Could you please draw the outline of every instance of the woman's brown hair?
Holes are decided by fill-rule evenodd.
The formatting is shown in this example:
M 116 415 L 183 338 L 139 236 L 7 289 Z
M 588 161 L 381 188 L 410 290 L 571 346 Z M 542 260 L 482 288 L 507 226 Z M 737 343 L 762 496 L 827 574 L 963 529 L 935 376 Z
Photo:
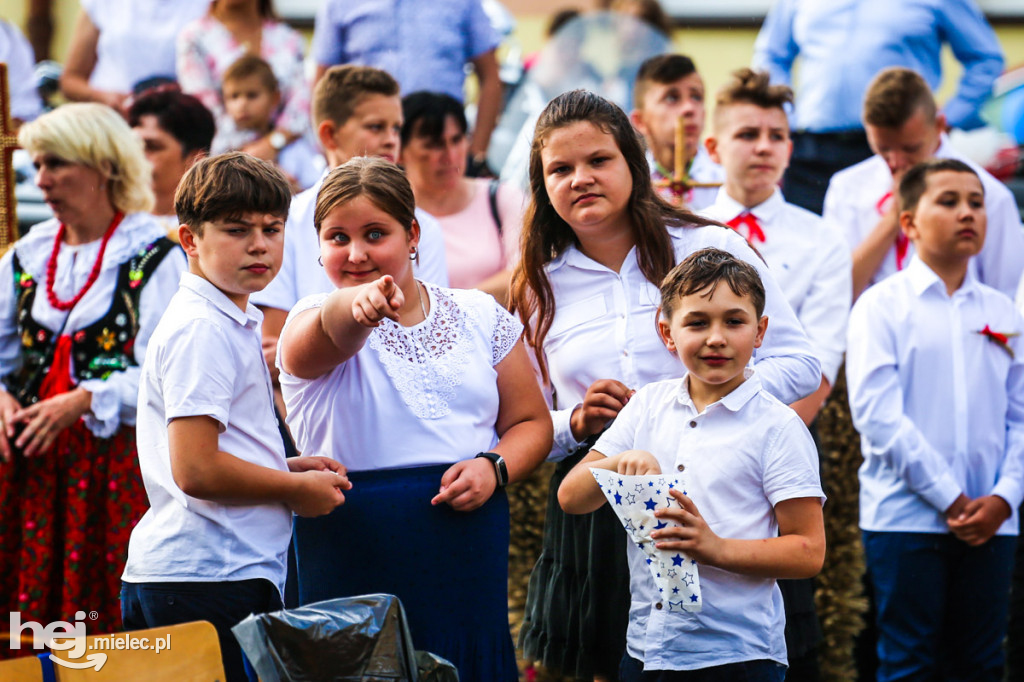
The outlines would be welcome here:
M 618 106 L 587 90 L 575 90 L 558 96 L 547 105 L 537 122 L 530 154 L 529 173 L 531 196 L 524 218 L 521 239 L 521 257 L 513 272 L 511 287 L 512 311 L 519 314 L 525 327 L 524 338 L 534 350 L 543 376 L 547 380 L 547 369 L 542 350 L 544 341 L 554 319 L 555 303 L 545 266 L 571 246 L 580 245 L 573 230 L 556 212 L 546 191 L 541 153 L 546 141 L 554 131 L 578 122 L 589 122 L 613 137 L 630 170 L 633 185 L 626 210 L 631 219 L 639 267 L 648 281 L 658 286 L 675 264 L 674 250 L 666 226 L 695 226 L 716 224 L 689 211 L 672 206 L 658 196 L 654 189 L 642 142 L 626 115 Z
M 361 196 L 365 196 L 377 207 L 392 217 L 408 232 L 415 219 L 415 203 L 413 193 L 404 171 L 396 165 L 377 157 L 355 157 L 328 173 L 317 195 L 314 213 L 314 225 L 318 234 L 327 215 L 336 207 L 347 203 Z

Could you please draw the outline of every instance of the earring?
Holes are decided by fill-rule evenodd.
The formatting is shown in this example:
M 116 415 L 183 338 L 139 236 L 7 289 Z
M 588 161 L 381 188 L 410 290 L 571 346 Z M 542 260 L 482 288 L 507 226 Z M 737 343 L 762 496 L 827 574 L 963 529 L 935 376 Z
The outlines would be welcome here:
M 418 256 L 418 248 L 417 246 L 413 246 L 410 252 L 410 260 L 416 260 Z
M 319 257 L 318 258 L 318 262 L 321 267 L 323 267 L 322 258 L 322 256 L 321 256 Z

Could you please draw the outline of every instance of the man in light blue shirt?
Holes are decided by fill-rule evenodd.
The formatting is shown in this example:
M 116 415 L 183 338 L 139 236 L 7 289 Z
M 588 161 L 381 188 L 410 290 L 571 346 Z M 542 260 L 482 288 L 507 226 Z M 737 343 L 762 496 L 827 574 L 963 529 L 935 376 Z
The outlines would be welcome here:
M 955 95 L 945 104 L 944 113 L 951 126 L 968 130 L 983 125 L 978 112 L 1003 67 L 1003 56 L 996 35 L 973 0 L 778 0 L 769 12 L 755 43 L 754 66 L 770 71 L 773 82 L 790 84 L 793 62 L 800 56 L 800 80 L 792 123 L 795 131 L 793 159 L 785 178 L 787 199 L 821 214 L 825 189 L 832 174 L 872 155 L 861 127 L 861 106 L 867 85 L 884 67 L 901 66 L 921 73 L 934 92 L 942 84 L 941 47 L 947 42 L 964 69 Z
M 460 101 L 464 99 L 465 66 L 470 63 L 479 81 L 478 111 L 469 153 L 474 160 L 483 160 L 501 105 L 501 88 L 495 51 L 500 39 L 478 0 L 325 0 L 317 11 L 311 53 L 317 64 L 316 81 L 332 65 L 349 63 L 370 66 L 386 71 L 398 81 L 402 94 L 423 90 L 449 94 Z

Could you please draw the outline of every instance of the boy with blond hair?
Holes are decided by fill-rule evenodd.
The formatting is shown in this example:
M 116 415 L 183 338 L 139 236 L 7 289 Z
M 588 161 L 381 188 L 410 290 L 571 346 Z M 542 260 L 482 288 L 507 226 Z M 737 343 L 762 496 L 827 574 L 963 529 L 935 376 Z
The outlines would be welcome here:
M 746 67 L 733 73 L 732 79 L 717 93 L 711 134 L 705 142 L 710 158 L 724 168 L 725 182 L 713 202 L 702 214 L 733 227 L 753 245 L 766 260 L 805 330 L 822 367 L 820 390 L 792 406 L 809 426 L 821 409 L 842 364 L 847 320 L 851 303 L 850 255 L 838 228 L 811 212 L 786 201 L 778 186 L 790 160 L 792 145 L 785 107 L 792 103 L 792 90 L 786 85 L 770 85 L 768 72 L 756 72 Z

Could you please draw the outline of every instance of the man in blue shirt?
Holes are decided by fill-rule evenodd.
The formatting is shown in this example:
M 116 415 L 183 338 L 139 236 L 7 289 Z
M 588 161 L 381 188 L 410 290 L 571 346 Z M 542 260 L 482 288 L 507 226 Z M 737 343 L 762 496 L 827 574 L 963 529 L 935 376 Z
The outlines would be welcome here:
M 1003 58 L 998 39 L 973 0 L 778 0 L 769 12 L 755 43 L 754 66 L 770 71 L 773 82 L 790 84 L 792 63 L 800 56 L 800 80 L 792 123 L 794 148 L 791 162 L 784 181 L 788 200 L 821 214 L 825 190 L 832 174 L 871 155 L 861 124 L 861 105 L 868 84 L 881 69 L 897 65 L 920 72 L 934 92 L 942 82 L 940 54 L 943 43 L 948 43 L 964 69 L 955 95 L 945 104 L 944 113 L 950 126 L 969 130 L 983 125 L 978 112 L 1003 68 Z
M 501 87 L 495 51 L 500 39 L 478 0 L 325 0 L 317 12 L 311 52 L 317 63 L 316 81 L 332 65 L 349 63 L 370 66 L 386 71 L 398 81 L 403 95 L 422 90 L 447 93 L 462 102 L 466 63 L 471 64 L 479 82 L 478 108 L 470 149 L 471 160 L 482 163 L 501 105 Z

